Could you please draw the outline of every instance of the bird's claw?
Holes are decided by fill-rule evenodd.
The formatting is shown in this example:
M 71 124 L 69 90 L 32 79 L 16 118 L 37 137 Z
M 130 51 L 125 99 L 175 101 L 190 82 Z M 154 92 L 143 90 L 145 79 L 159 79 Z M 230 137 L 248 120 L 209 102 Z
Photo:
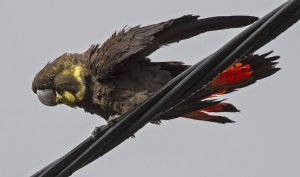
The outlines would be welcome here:
M 120 115 L 116 115 L 118 114 L 110 116 L 108 120 L 107 121 L 108 124 L 106 125 L 102 125 L 98 127 L 95 127 L 95 128 L 92 133 L 91 135 L 93 139 L 98 139 L 96 138 L 102 135 L 107 131 L 104 131 L 108 129 L 106 128 L 111 126 L 119 119 Z
M 96 140 L 97 138 L 98 137 L 102 135 L 107 131 L 104 131 L 108 129 L 106 128 L 110 125 L 102 125 L 98 127 L 95 127 L 95 128 L 92 133 L 92 135 L 91 133 L 92 138 Z

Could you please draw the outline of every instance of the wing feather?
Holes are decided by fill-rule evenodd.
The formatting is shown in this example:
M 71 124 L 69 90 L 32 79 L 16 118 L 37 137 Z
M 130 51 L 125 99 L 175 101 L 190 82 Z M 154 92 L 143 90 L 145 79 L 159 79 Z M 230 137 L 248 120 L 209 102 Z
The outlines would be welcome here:
M 111 76 L 117 69 L 123 65 L 134 62 L 137 60 L 143 60 L 153 52 L 161 47 L 161 46 L 187 39 L 197 35 L 208 31 L 225 29 L 230 28 L 235 28 L 245 26 L 250 24 L 257 20 L 257 17 L 245 16 L 214 17 L 203 19 L 198 19 L 198 16 L 188 15 L 176 19 L 172 19 L 168 21 L 157 24 L 142 27 L 138 26 L 128 29 L 124 28 L 118 32 L 116 32 L 105 42 L 101 46 L 97 45 L 94 45 L 89 48 L 86 53 L 89 57 L 88 60 L 88 64 L 93 73 L 100 79 L 104 79 Z

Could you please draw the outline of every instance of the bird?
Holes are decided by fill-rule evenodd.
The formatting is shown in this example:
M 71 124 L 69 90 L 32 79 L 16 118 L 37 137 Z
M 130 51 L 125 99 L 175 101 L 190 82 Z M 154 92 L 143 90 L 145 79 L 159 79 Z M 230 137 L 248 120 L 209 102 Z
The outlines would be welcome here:
M 242 15 L 230 16 L 220 16 L 205 18 L 201 18 L 196 15 L 186 15 L 159 23 L 145 26 L 126 27 L 113 33 L 112 36 L 101 45 L 97 44 L 91 45 L 84 53 L 65 53 L 53 61 L 46 64 L 35 76 L 32 83 L 32 90 L 37 96 L 40 102 L 47 106 L 54 106 L 63 104 L 73 108 L 82 108 L 86 112 L 97 115 L 103 118 L 110 124 L 116 121 L 121 116 L 128 112 L 140 104 L 156 92 L 171 80 L 191 66 L 179 61 L 155 62 L 150 59 L 149 55 L 162 47 L 185 40 L 206 32 L 226 29 L 243 27 L 253 23 L 258 19 L 257 17 Z M 219 96 L 233 92 L 239 89 L 253 84 L 260 80 L 276 73 L 280 68 L 277 67 L 279 56 L 270 56 L 271 52 L 262 54 L 250 54 L 245 57 L 237 59 L 231 66 L 227 68 L 203 87 L 200 91 L 186 99 L 184 103 L 168 111 L 166 111 L 158 117 L 152 120 L 151 123 L 159 124 L 164 120 L 169 120 L 177 118 L 184 118 L 219 123 L 223 124 L 228 123 L 233 123 L 234 121 L 222 115 L 214 115 L 214 113 L 227 112 L 240 112 L 234 105 L 223 100 L 218 99 Z

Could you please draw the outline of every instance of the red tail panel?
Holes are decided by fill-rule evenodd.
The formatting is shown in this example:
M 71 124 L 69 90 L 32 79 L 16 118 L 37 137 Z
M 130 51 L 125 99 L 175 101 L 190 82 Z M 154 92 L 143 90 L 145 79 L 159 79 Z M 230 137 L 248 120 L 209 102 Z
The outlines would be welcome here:
M 248 64 L 244 65 L 241 63 L 236 63 L 225 70 L 216 78 L 210 83 L 210 86 L 214 88 L 237 83 L 246 79 L 250 77 L 253 73 L 251 70 L 251 66 Z
M 187 118 L 222 123 L 234 122 L 226 117 L 214 115 L 210 115 L 210 113 L 219 112 L 239 112 L 239 110 L 229 103 L 224 103 L 215 99 L 209 100 L 205 100 L 208 98 L 214 97 L 229 93 L 250 85 L 261 79 L 265 78 L 277 72 L 280 69 L 276 67 L 278 56 L 267 57 L 271 52 L 261 55 L 251 55 L 238 60 L 238 62 L 227 68 L 208 84 L 204 88 L 198 95 L 196 94 L 189 104 L 196 107 L 196 108 L 187 114 L 182 115 Z M 196 105 L 198 104 L 199 106 L 198 111 Z M 195 101 L 195 100 L 199 99 L 199 102 Z

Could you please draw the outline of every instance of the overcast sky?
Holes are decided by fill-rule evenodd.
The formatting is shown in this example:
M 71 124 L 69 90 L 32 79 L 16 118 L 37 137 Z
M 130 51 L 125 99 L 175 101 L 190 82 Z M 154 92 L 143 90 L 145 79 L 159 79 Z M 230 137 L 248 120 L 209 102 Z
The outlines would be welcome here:
M 0 16 L 1 86 L 0 137 L 1 141 L 0 152 L 0 177 L 9 177 L 28 176 L 67 152 L 91 134 L 94 127 L 106 123 L 102 118 L 85 113 L 80 109 L 72 109 L 66 106 L 48 107 L 41 104 L 31 90 L 31 82 L 36 73 L 49 61 L 64 53 L 84 52 L 91 44 L 103 42 L 116 30 L 122 29 L 125 25 L 131 26 L 156 23 L 187 14 L 196 14 L 205 17 L 221 15 L 252 15 L 260 17 L 284 2 L 284 0 L 262 0 L 258 1 L 248 0 L 201 0 L 165 1 L 160 0 L 142 1 L 135 0 L 127 1 L 57 0 L 46 1 L 34 0 L 0 0 Z M 229 95 L 229 101 L 241 109 L 242 113 L 226 114 L 237 123 L 224 125 L 190 120 L 176 120 L 164 122 L 161 126 L 148 125 L 136 134 L 136 138 L 128 140 L 95 162 L 75 173 L 73 177 L 116 176 L 145 177 L 162 176 L 180 177 L 184 176 L 201 177 L 299 177 L 300 159 L 300 118 L 299 114 L 300 84 L 299 78 L 300 74 L 300 45 L 299 40 L 300 22 L 258 52 L 266 52 L 273 50 L 282 57 L 279 66 L 283 68 L 280 72 L 254 85 Z M 238 29 L 208 33 L 162 49 L 151 56 L 155 61 L 181 60 L 189 64 L 193 64 L 210 54 L 242 30 Z

